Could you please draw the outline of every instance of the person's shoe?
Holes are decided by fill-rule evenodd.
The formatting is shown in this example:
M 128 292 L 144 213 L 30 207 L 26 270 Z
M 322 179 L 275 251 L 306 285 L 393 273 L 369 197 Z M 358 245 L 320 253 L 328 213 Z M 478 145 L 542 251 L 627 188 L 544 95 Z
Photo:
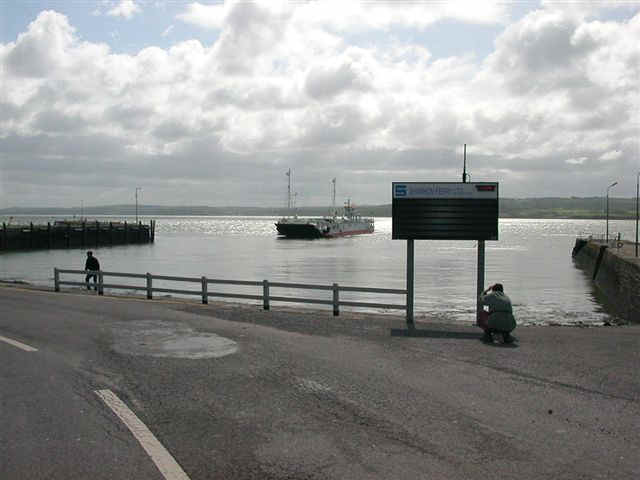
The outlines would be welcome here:
M 510 333 L 503 333 L 503 343 L 508 344 L 514 343 L 515 339 Z
M 493 343 L 493 337 L 491 333 L 485 332 L 481 339 L 483 343 Z

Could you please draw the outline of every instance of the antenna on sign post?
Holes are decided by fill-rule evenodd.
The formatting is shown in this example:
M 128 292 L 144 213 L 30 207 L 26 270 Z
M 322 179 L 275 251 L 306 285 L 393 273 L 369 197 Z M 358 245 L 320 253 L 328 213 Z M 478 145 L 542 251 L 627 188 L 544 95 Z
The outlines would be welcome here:
M 465 183 L 467 182 L 468 175 L 466 172 L 466 144 L 464 144 L 463 170 L 462 177 L 462 182 Z

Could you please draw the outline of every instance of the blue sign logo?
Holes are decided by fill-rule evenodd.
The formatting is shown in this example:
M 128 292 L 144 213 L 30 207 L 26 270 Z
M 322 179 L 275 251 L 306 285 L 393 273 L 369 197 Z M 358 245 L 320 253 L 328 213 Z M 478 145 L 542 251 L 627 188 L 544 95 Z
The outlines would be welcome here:
M 398 184 L 394 186 L 395 190 L 394 191 L 394 196 L 397 197 L 402 197 L 407 196 L 407 185 Z

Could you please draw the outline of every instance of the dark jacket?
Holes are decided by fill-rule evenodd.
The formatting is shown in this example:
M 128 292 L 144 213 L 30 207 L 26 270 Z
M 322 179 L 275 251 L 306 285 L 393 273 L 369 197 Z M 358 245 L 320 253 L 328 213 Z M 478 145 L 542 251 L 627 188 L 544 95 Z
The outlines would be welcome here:
M 100 266 L 99 261 L 94 257 L 92 256 L 87 258 L 85 265 L 85 270 L 93 270 L 97 271 L 100 270 Z
M 489 313 L 488 326 L 492 329 L 509 332 L 516 328 L 516 322 L 512 312 L 512 305 L 509 297 L 502 292 L 498 291 L 493 291 L 493 292 L 486 294 L 480 296 L 481 304 L 489 306 Z

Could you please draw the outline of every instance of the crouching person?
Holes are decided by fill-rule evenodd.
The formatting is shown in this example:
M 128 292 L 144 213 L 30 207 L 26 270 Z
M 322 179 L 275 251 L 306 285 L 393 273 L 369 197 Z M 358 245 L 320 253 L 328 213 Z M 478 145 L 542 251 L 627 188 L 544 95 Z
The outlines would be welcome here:
M 484 290 L 479 298 L 481 305 L 488 305 L 489 312 L 481 310 L 478 320 L 478 325 L 485 331 L 482 340 L 489 343 L 493 343 L 493 334 L 501 334 L 503 338 L 504 343 L 513 343 L 515 339 L 510 333 L 516 328 L 516 322 L 513 314 L 511 301 L 504 291 L 502 284 L 497 283 Z

